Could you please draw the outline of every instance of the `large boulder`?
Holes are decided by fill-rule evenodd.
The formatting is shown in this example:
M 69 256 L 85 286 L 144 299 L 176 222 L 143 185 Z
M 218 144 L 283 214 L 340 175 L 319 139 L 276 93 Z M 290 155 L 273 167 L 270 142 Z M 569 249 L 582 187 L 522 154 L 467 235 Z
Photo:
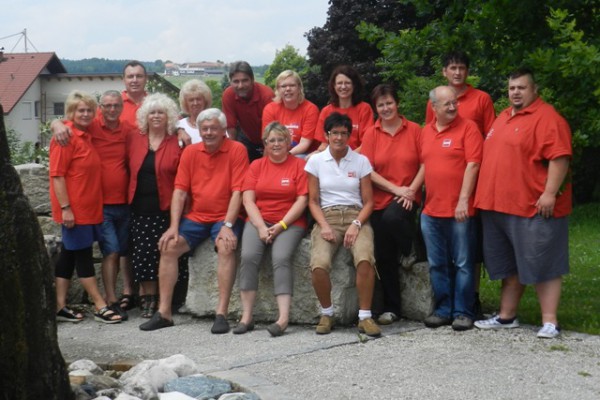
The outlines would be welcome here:
M 186 303 L 188 310 L 193 314 L 199 316 L 213 316 L 218 299 L 217 279 L 216 274 L 217 256 L 212 242 L 206 241 L 198 247 L 189 262 L 190 270 L 189 287 Z M 319 305 L 311 283 L 310 263 L 310 240 L 304 237 L 293 256 L 294 282 L 294 292 L 290 317 L 291 323 L 304 324 L 315 324 L 319 316 Z M 334 259 L 331 273 L 332 287 L 332 297 L 337 321 L 342 324 L 351 324 L 357 319 L 358 301 L 355 283 L 355 270 L 350 252 L 341 247 Z M 400 280 L 403 309 L 402 316 L 409 319 L 422 320 L 431 313 L 433 302 L 427 263 L 418 263 L 401 268 Z M 259 288 L 254 311 L 255 321 L 273 321 L 277 319 L 277 305 L 273 292 L 273 277 L 270 255 L 268 251 L 262 262 L 259 277 Z M 229 310 L 231 315 L 235 317 L 241 316 L 241 304 L 239 298 L 239 289 L 236 284 L 233 291 Z
M 18 174 L 10 163 L 10 156 L 4 121 L 0 118 L 0 252 L 0 352 L 0 383 L 2 398 L 18 400 L 32 399 L 67 400 L 73 399 L 65 364 L 58 346 L 55 315 L 56 301 L 53 276 L 41 231 L 34 212 L 23 190 Z M 0 105 L 0 115 L 4 114 Z
M 44 166 L 40 164 L 31 163 L 16 166 L 15 168 L 19 175 L 23 186 L 23 189 L 27 196 L 32 207 L 37 214 L 49 215 L 51 211 L 49 189 L 49 182 L 48 169 Z

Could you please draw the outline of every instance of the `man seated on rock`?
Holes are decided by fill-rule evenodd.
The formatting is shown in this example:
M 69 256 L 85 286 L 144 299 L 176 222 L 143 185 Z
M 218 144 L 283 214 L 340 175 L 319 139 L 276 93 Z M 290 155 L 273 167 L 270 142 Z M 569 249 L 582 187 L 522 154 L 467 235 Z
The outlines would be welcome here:
M 239 217 L 241 205 L 241 190 L 244 176 L 248 166 L 248 154 L 243 145 L 226 137 L 227 118 L 220 110 L 212 108 L 200 112 L 197 122 L 203 142 L 186 147 L 181 157 L 176 178 L 170 213 L 171 220 L 169 229 L 163 234 L 158 243 L 161 254 L 159 266 L 159 309 L 150 320 L 140 326 L 140 329 L 148 331 L 173 326 L 171 303 L 174 289 L 178 275 L 178 257 L 194 249 L 209 236 L 214 240 L 218 258 L 217 272 L 219 295 L 215 321 L 210 331 L 215 334 L 227 333 L 230 328 L 226 318 L 232 289 L 236 272 L 236 261 L 235 252 L 243 226 L 243 220 Z M 188 213 L 183 217 L 184 206 L 189 197 L 190 208 Z

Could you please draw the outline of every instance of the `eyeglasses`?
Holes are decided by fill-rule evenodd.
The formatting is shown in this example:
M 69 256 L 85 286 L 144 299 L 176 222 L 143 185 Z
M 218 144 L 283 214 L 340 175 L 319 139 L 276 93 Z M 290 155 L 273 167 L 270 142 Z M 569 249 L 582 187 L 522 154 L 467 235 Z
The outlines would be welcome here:
M 122 107 L 122 105 L 120 104 L 101 104 L 100 107 L 102 107 L 104 109 L 118 109 Z
M 347 131 L 329 131 L 327 132 L 329 136 L 335 136 L 339 137 L 348 136 L 349 134 L 349 132 Z
M 276 137 L 278 138 L 272 138 L 265 141 L 269 144 L 276 144 L 284 143 L 287 141 L 286 138 Z

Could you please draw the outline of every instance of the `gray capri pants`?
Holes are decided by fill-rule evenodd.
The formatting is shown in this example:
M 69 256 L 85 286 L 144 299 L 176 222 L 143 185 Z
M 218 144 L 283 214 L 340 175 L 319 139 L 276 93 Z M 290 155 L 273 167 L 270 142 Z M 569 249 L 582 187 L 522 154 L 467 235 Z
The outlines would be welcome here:
M 287 230 L 282 231 L 275 239 L 271 245 L 265 244 L 259 237 L 258 232 L 252 223 L 246 223 L 244 229 L 242 237 L 241 264 L 240 268 L 239 283 L 240 290 L 245 291 L 258 291 L 258 278 L 260 263 L 265 250 L 267 246 L 271 246 L 272 250 L 273 280 L 274 278 L 274 295 L 293 294 L 293 273 L 291 263 L 292 256 L 304 234 L 304 229 L 294 225 L 290 225 Z

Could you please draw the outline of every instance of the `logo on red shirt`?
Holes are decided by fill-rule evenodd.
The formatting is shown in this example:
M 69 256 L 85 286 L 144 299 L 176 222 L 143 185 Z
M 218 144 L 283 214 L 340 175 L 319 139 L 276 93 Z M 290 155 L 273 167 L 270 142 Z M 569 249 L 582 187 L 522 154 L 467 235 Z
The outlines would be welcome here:
M 290 184 L 290 179 L 288 178 L 282 178 L 281 181 L 281 186 L 289 186 Z
M 443 139 L 442 146 L 442 147 L 447 148 L 449 148 L 450 147 L 452 143 L 452 139 L 446 138 L 447 139 Z

